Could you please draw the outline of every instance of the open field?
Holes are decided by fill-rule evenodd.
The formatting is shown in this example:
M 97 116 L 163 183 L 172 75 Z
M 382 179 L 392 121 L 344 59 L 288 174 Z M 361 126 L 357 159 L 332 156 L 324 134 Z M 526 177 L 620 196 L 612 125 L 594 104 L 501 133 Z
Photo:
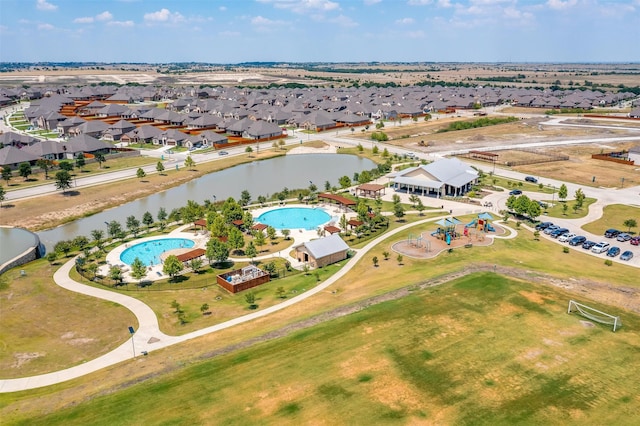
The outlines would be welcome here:
M 617 143 L 615 144 L 588 144 L 576 146 L 551 147 L 544 150 L 550 153 L 559 153 L 569 155 L 570 159 L 566 161 L 517 166 L 512 169 L 523 173 L 571 182 L 583 185 L 614 188 L 631 186 L 640 184 L 640 166 L 623 165 L 607 161 L 592 159 L 591 155 L 603 152 L 618 151 L 637 145 L 637 143 Z
M 612 228 L 626 232 L 630 230 L 623 225 L 623 222 L 628 219 L 635 219 L 638 224 L 640 224 L 640 206 L 622 205 L 609 205 L 604 207 L 603 212 L 603 216 L 599 219 L 581 227 L 586 231 L 599 235 L 603 235 L 606 230 Z M 638 234 L 638 226 L 629 231 L 633 234 Z
M 640 385 L 632 371 L 640 369 L 640 359 L 636 356 L 640 342 L 638 317 L 607 306 L 593 306 L 623 316 L 623 328 L 614 334 L 608 327 L 565 312 L 570 296 L 558 289 L 536 287 L 525 280 L 512 279 L 489 273 L 473 274 L 442 286 L 413 292 L 407 297 L 371 306 L 362 311 L 294 333 L 289 336 L 224 355 L 206 359 L 139 384 L 51 413 L 16 412 L 4 421 L 34 424 L 112 424 L 120 422 L 154 424 L 307 424 L 321 421 L 332 424 L 428 423 L 451 424 L 523 424 L 580 423 L 631 425 L 640 405 Z M 0 398 L 6 404 L 6 394 Z
M 131 312 L 119 305 L 71 292 L 57 286 L 53 281 L 52 276 L 57 266 L 51 266 L 42 259 L 4 273 L 10 285 L 0 291 L 0 368 L 2 378 L 20 377 L 59 370 L 96 358 L 118 346 L 129 338 L 128 326 L 137 326 L 137 320 Z M 26 276 L 20 276 L 20 268 L 25 271 Z

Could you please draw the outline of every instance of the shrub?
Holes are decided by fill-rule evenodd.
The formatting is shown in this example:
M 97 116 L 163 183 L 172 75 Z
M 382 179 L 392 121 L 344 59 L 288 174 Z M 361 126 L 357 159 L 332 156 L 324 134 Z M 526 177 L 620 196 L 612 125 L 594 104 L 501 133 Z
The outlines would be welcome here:
M 570 250 L 569 247 L 563 247 L 563 253 L 569 253 Z
M 612 260 L 608 259 L 607 258 L 604 262 L 605 265 L 608 266 L 612 266 L 613 264 Z

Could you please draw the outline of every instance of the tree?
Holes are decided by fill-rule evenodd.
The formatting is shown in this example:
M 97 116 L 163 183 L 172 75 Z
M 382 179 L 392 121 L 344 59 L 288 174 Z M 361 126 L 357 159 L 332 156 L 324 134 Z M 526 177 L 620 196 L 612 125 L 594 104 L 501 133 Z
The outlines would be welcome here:
M 275 240 L 276 238 L 276 230 L 274 227 L 270 226 L 269 225 L 266 229 L 266 231 L 267 237 L 271 240 Z
M 399 219 L 401 219 L 404 215 L 404 210 L 403 206 L 399 203 L 395 204 L 394 203 L 393 211 L 394 209 L 394 215 Z
M 65 240 L 62 240 L 55 244 L 54 249 L 55 252 L 59 253 L 64 254 L 65 257 L 67 257 L 69 252 L 71 251 L 72 247 L 70 242 Z
M 72 179 L 71 176 L 68 171 L 64 170 L 63 170 L 56 172 L 55 178 L 56 182 L 55 183 L 56 189 L 63 190 L 63 193 L 65 193 L 67 189 L 71 188 L 71 183 Z
M 76 166 L 78 168 L 81 170 L 82 170 L 86 163 L 86 161 L 83 153 L 81 152 L 79 153 L 78 153 L 75 160 Z
M 409 200 L 412 204 L 414 209 L 416 208 L 418 201 L 420 201 L 420 199 L 417 195 L 413 194 L 410 197 L 409 195 Z
M 261 195 L 259 196 L 258 196 L 257 200 L 261 207 L 266 203 L 266 197 L 262 195 Z
M 99 267 L 98 264 L 92 262 L 88 264 L 86 268 L 87 272 L 91 274 L 92 280 L 96 278 L 97 272 Z
M 390 255 L 390 253 L 386 250 L 382 252 L 382 254 L 384 258 L 384 260 L 388 260 Z
M 247 206 L 250 202 L 251 200 L 251 196 L 248 190 L 247 191 L 246 189 L 241 192 L 240 203 L 241 206 Z
M 251 259 L 251 263 L 253 263 L 253 258 L 257 256 L 257 251 L 253 241 L 250 241 L 245 252 L 246 256 L 250 258 Z
M 122 274 L 122 270 L 119 265 L 114 265 L 110 267 L 109 272 L 109 277 L 114 281 L 114 285 L 118 285 L 122 283 L 123 276 Z
M 46 254 L 46 260 L 52 265 L 54 264 L 58 257 L 58 256 L 57 252 L 53 251 Z
M 577 189 L 574 195 L 574 196 L 578 210 L 580 208 L 582 208 L 584 201 L 586 197 L 584 193 L 580 187 L 579 189 Z
M 146 173 L 142 168 L 138 168 L 136 172 L 136 176 L 140 179 L 144 179 L 142 178 L 146 177 Z
M 345 189 L 351 186 L 352 184 L 351 179 L 347 176 L 343 176 L 339 179 L 339 183 L 342 189 Z
M 374 145 L 373 150 L 372 148 L 372 153 L 373 155 L 377 155 L 379 153 L 379 149 L 377 145 Z
M 397 257 L 396 260 L 397 258 L 397 263 L 400 265 L 402 265 L 403 261 L 403 256 L 400 254 L 399 253 Z
M 623 223 L 623 226 L 627 227 L 629 233 L 631 230 L 631 228 L 633 228 L 637 227 L 637 222 L 635 219 L 631 218 L 630 219 L 626 219 Z
M 285 240 L 289 240 L 290 239 L 290 235 L 291 231 L 288 229 L 281 229 L 280 231 L 283 236 Z
M 183 265 L 181 261 L 177 257 L 176 255 L 169 255 L 165 260 L 163 266 L 163 271 L 165 274 L 170 276 L 170 281 L 174 281 L 175 279 L 183 269 Z
M 251 157 L 251 152 L 252 154 L 253 150 L 250 146 L 248 146 L 245 148 L 245 152 L 249 155 L 247 156 Z
M 276 267 L 275 262 L 272 261 L 264 265 L 263 269 L 272 277 L 276 276 L 276 272 L 277 268 Z
M 264 245 L 265 245 L 266 241 L 265 234 L 261 231 L 256 231 L 254 237 L 255 244 L 260 248 Z
M 136 216 L 131 215 L 126 218 L 126 226 L 128 230 L 135 235 L 136 237 L 139 230 L 140 225 L 140 221 L 139 220 L 134 217 Z
M 52 167 L 53 163 L 51 160 L 41 158 L 37 160 L 36 164 L 45 174 L 45 180 L 49 179 L 48 178 L 48 172 L 51 167 Z
M 240 250 L 245 246 L 245 242 L 244 237 L 242 233 L 238 228 L 232 227 L 229 231 L 228 236 L 228 240 L 229 247 L 233 249 L 235 253 Z
M 144 277 L 145 277 L 147 273 L 147 269 L 145 264 L 137 256 L 132 263 L 131 266 L 131 273 L 132 277 L 139 281 Z
M 255 303 L 256 298 L 255 293 L 253 293 L 252 291 L 245 294 L 245 300 L 249 305 L 249 309 L 255 309 L 258 307 Z
M 106 162 L 106 158 L 105 158 L 104 154 L 100 153 L 96 153 L 94 156 L 94 158 L 99 165 L 100 170 L 101 168 L 102 163 Z
M 69 172 L 73 170 L 73 166 L 74 167 L 72 163 L 68 161 L 61 161 L 58 166 L 60 169 L 61 170 Z
M 156 171 L 162 176 L 165 169 L 165 168 L 162 162 L 160 161 L 159 160 L 156 166 Z
M 528 206 L 526 213 L 529 217 L 531 219 L 535 221 L 538 216 L 540 216 L 541 212 L 541 208 L 539 204 L 535 201 L 531 201 Z
M 284 140 L 280 139 L 278 142 L 279 146 L 281 149 L 284 148 L 284 147 L 286 143 Z
M 559 199 L 562 200 L 566 200 L 566 199 L 568 195 L 568 190 L 566 185 L 564 184 L 562 184 L 559 189 L 558 196 Z
M 188 200 L 186 205 L 181 210 L 181 216 L 184 223 L 194 222 L 202 217 L 204 213 L 203 207 L 193 200 Z
M 190 169 L 188 170 L 193 170 L 196 164 L 195 162 L 190 155 L 188 155 L 185 160 L 184 164 L 186 168 Z
M 91 235 L 96 247 L 99 249 L 102 249 L 103 243 L 102 239 L 104 238 L 104 232 L 101 230 L 95 229 L 91 231 Z
M 84 250 L 87 246 L 89 243 L 89 241 L 87 237 L 83 235 L 78 235 L 73 239 L 72 244 L 72 245 L 76 247 L 80 250 Z
M 189 266 L 194 273 L 198 273 L 199 269 L 203 266 L 203 262 L 202 259 L 198 258 L 194 258 L 196 259 L 192 259 L 189 263 Z
M 211 264 L 211 260 L 215 260 L 215 264 L 220 264 L 224 263 L 228 260 L 229 254 L 229 250 L 228 245 L 216 238 L 212 238 L 207 242 L 205 254 Z
M 154 221 L 153 217 L 151 213 L 147 211 L 143 215 L 142 222 L 146 227 L 147 225 L 147 230 L 149 230 Z
M 568 209 L 568 206 L 565 202 L 562 207 L 563 214 L 566 215 L 566 213 Z
M 276 290 L 276 295 L 277 297 L 282 299 L 286 298 L 286 292 L 284 288 L 285 287 L 278 287 Z
M 26 181 L 30 175 L 32 174 L 32 169 L 30 163 L 26 162 L 24 162 L 19 165 L 19 175 L 25 179 Z
M 113 239 L 115 238 L 122 233 L 122 229 L 121 225 L 118 221 L 114 220 L 111 220 L 107 225 L 107 232 L 110 238 Z
M 4 188 L 0 185 L 0 206 L 1 206 L 3 201 L 4 201 L 6 196 L 6 192 Z
M 426 208 L 422 202 L 421 199 L 418 199 L 417 203 L 416 210 L 418 210 L 420 216 L 424 215 L 423 214 L 423 212 Z
M 342 214 L 342 215 L 339 222 L 340 226 L 343 232 L 347 230 L 348 222 L 347 218 L 345 214 Z
M 2 179 L 3 179 L 8 183 L 9 181 L 12 177 L 12 170 L 8 167 L 3 167 L 2 170 Z
M 372 259 L 372 260 L 374 267 L 377 267 L 379 262 L 377 255 L 376 257 L 375 255 Z
M 204 315 L 210 314 L 209 309 L 209 305 L 206 303 L 205 303 L 201 305 L 200 310 L 203 316 Z

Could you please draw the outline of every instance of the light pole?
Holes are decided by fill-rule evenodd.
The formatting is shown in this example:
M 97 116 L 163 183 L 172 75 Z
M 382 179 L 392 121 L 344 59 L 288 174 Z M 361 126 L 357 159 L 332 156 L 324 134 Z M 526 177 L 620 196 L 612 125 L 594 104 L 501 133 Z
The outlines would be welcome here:
M 133 356 L 135 359 L 135 350 L 134 335 L 135 331 L 133 327 L 131 326 L 129 326 L 128 329 L 131 335 L 132 346 L 133 350 Z

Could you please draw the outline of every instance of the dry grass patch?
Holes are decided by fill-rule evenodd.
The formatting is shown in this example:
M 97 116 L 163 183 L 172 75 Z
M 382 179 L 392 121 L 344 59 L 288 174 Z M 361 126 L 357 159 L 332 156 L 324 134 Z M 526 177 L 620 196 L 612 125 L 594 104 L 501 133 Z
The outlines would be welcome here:
M 0 290 L 0 369 L 3 379 L 27 376 L 50 372 L 69 367 L 90 360 L 114 349 L 129 338 L 127 326 L 137 327 L 137 320 L 128 310 L 118 305 L 68 291 L 57 286 L 51 278 L 56 267 L 51 267 L 43 259 L 20 267 L 26 271 L 26 276 L 22 277 L 18 268 L 5 273 L 10 283 L 7 289 Z

